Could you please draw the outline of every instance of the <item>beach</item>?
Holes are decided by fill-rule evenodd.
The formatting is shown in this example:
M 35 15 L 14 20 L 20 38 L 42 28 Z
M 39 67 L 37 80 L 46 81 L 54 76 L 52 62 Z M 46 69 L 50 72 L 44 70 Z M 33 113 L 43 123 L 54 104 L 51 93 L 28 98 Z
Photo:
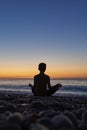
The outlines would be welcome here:
M 84 127 L 85 128 L 87 128 L 85 121 L 86 120 L 84 115 L 85 115 L 87 108 L 87 99 L 86 97 L 82 97 L 76 96 L 78 97 L 64 96 L 55 95 L 57 96 L 51 96 L 41 97 L 27 94 L 23 94 L 5 93 L 0 93 L 0 130 L 8 129 L 12 129 L 21 130 L 21 129 L 28 130 L 26 129 L 35 130 L 51 130 L 58 129 L 62 130 L 62 127 L 66 128 L 66 124 L 70 124 L 67 127 L 67 129 L 72 129 L 72 130 L 76 129 L 78 130 Z M 51 129 L 49 124 L 50 122 L 52 126 L 52 128 Z M 59 124 L 58 123 L 56 124 L 56 121 L 58 121 L 59 120 Z M 76 120 L 74 123 L 73 120 Z M 45 123 L 48 121 L 49 123 Z M 61 124 L 62 122 L 62 125 L 60 125 Z

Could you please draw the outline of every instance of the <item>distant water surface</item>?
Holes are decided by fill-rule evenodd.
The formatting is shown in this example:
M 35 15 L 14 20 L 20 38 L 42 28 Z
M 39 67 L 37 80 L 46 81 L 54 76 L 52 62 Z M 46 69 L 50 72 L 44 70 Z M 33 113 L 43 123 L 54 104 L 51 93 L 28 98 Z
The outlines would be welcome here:
M 62 80 L 56 79 L 51 79 L 51 85 L 56 85 L 54 84 L 61 83 L 63 86 L 55 93 L 59 95 L 65 95 L 63 96 L 67 95 L 71 95 L 75 96 L 73 95 L 83 96 L 87 96 L 87 79 L 60 79 Z M 28 85 L 29 83 L 33 84 L 33 79 L 0 79 L 0 92 L 8 92 L 12 93 L 10 92 L 17 93 L 27 93 L 31 94 L 31 90 L 29 86 Z

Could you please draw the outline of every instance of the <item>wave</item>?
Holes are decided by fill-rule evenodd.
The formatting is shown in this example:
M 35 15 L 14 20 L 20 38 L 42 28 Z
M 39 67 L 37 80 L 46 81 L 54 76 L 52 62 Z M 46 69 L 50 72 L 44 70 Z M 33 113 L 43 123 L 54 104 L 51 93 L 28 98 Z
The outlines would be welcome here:
M 67 86 L 63 86 L 60 88 L 59 89 L 54 95 L 55 96 L 61 96 L 64 97 L 62 96 L 67 97 L 82 97 L 87 98 L 87 86 L 74 86 L 71 85 Z M 32 95 L 32 93 L 30 87 L 26 85 L 15 85 L 17 86 L 13 85 L 0 85 L 0 93 L 4 93 L 7 94 L 5 93 L 9 94 L 7 93 L 14 94 L 27 94 Z
M 87 90 L 87 86 L 76 86 L 70 85 L 68 86 L 64 86 L 60 88 L 60 90 L 65 91 L 80 92 L 85 92 L 86 94 Z

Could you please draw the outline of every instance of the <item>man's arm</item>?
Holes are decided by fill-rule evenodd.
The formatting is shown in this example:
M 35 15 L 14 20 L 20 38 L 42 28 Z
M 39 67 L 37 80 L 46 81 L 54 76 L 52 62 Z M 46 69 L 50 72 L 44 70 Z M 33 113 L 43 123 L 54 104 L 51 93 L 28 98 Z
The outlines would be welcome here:
M 50 81 L 50 77 L 48 75 L 48 87 L 50 90 L 51 86 Z

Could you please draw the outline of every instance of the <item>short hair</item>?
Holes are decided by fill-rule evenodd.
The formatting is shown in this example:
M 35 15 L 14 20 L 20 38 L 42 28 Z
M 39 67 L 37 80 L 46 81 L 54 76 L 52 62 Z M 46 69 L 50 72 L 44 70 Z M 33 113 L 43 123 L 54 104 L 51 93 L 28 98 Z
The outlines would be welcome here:
M 38 67 L 38 68 L 40 71 L 44 71 L 46 68 L 46 64 L 44 63 L 40 63 Z

